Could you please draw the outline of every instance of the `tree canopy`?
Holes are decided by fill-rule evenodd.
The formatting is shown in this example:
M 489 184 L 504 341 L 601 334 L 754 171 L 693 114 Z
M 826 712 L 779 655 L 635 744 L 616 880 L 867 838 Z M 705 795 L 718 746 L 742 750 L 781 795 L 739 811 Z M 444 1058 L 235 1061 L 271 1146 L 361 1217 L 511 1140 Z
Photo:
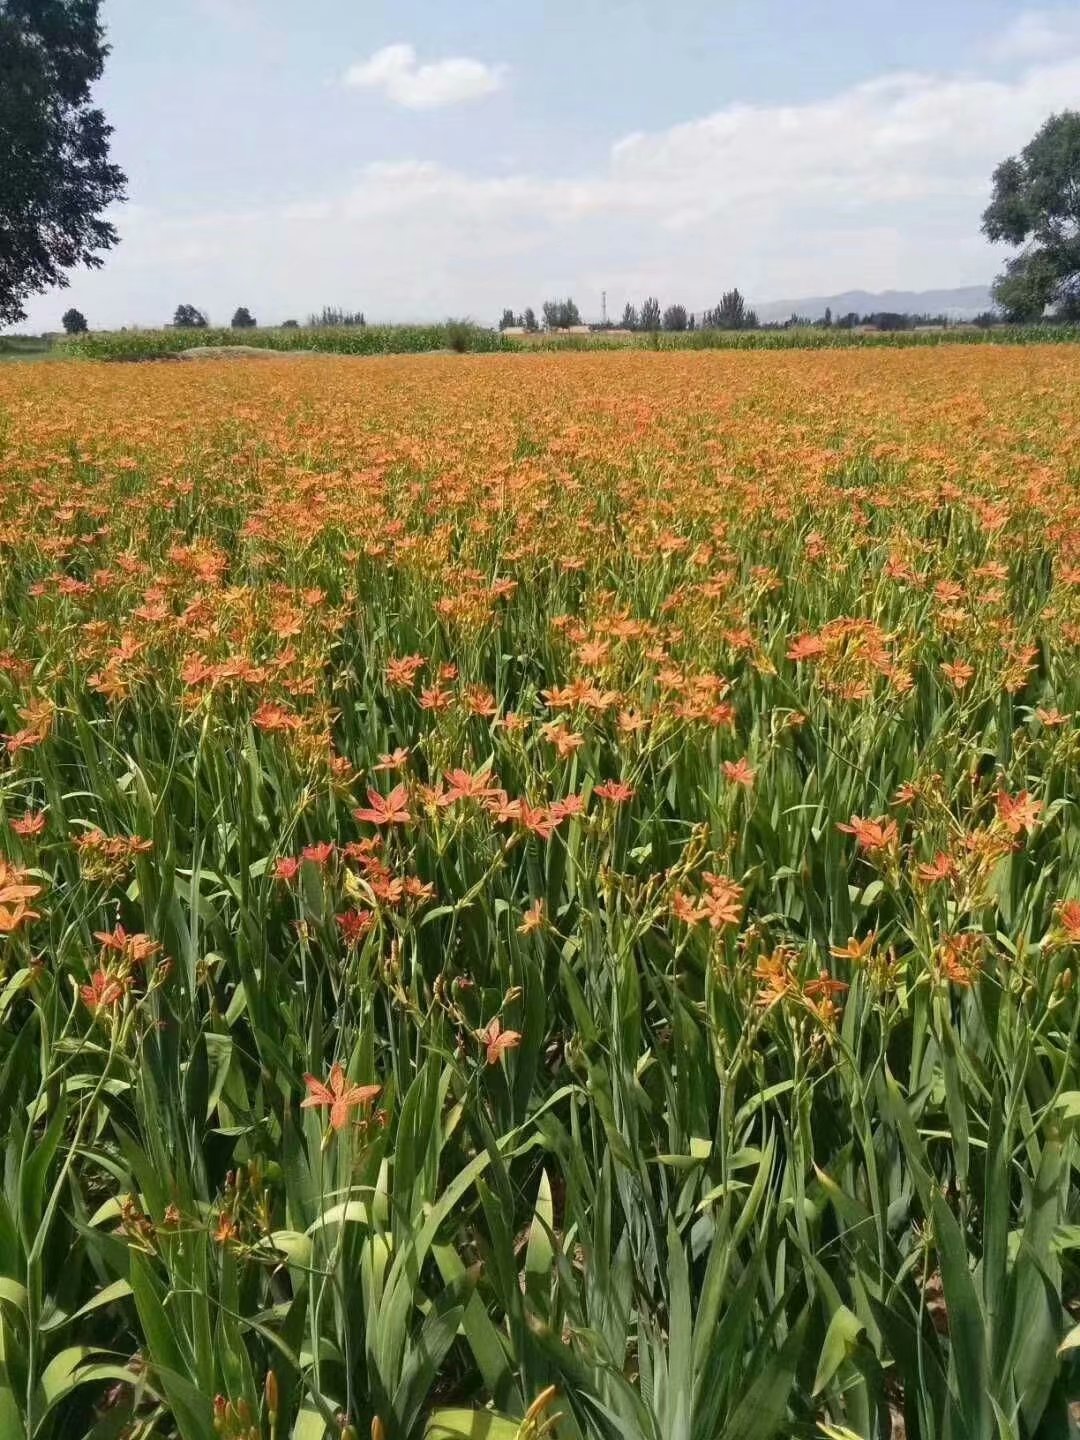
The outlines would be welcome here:
M 658 331 L 661 326 L 661 309 L 659 300 L 654 297 L 649 297 L 643 303 L 640 310 L 640 328 L 645 331 Z
M 81 334 L 87 331 L 88 325 L 85 317 L 81 311 L 73 307 L 67 310 L 62 317 L 62 324 L 66 334 Z
M 1036 320 L 1051 306 L 1062 319 L 1080 319 L 1080 111 L 1064 111 L 1049 118 L 1019 155 L 1003 160 L 994 171 L 992 198 L 982 217 L 982 231 L 990 240 L 1024 248 L 1006 262 L 1005 272 L 996 279 L 993 289 L 995 299 L 1010 320 Z
M 562 300 L 553 300 L 545 301 L 542 307 L 545 326 L 549 329 L 563 329 L 582 324 L 580 313 L 576 304 L 570 297 Z
M 757 315 L 747 304 L 740 291 L 736 288 L 723 294 L 720 302 L 716 307 L 705 312 L 702 323 L 705 329 L 738 330 L 756 328 L 758 323 Z
M 192 304 L 179 304 L 175 312 L 172 324 L 176 329 L 189 329 L 206 328 L 208 324 L 207 316 Z
M 124 199 L 125 175 L 108 157 L 111 131 L 102 112 L 90 103 L 90 88 L 101 75 L 108 50 L 98 18 L 99 0 L 0 0 L 0 324 L 25 319 L 24 301 L 33 294 L 69 283 L 66 272 L 79 265 L 101 266 L 101 253 L 118 242 L 115 226 L 100 217 L 110 204 Z
M 234 312 L 230 324 L 233 329 L 255 328 L 257 322 L 254 317 L 246 306 L 241 306 Z

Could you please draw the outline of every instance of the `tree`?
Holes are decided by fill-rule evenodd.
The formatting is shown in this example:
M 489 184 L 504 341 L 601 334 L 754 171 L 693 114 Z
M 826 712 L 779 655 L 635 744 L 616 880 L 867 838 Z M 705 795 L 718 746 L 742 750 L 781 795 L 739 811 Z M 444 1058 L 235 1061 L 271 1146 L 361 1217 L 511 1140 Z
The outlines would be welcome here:
M 703 320 L 703 327 L 712 329 L 740 330 L 757 328 L 758 322 L 756 313 L 748 307 L 744 298 L 737 288 L 724 293 L 719 304 L 713 309 L 706 311 Z
M 69 335 L 86 333 L 88 329 L 86 318 L 78 309 L 72 307 L 67 310 L 62 317 L 62 324 L 65 331 Z
M 101 254 L 119 241 L 115 227 L 100 217 L 108 206 L 124 199 L 125 174 L 108 160 L 110 130 L 101 111 L 90 105 L 91 85 L 101 76 L 108 51 L 98 19 L 99 0 L 0 0 L 0 325 L 25 319 L 24 302 L 30 295 L 70 283 L 65 272 L 77 266 L 100 267 Z
M 630 302 L 626 302 L 620 324 L 620 328 L 632 331 L 637 330 L 639 322 L 636 309 Z
M 238 329 L 255 328 L 257 322 L 246 306 L 240 306 L 234 313 L 230 323 L 232 329 Z
M 1051 305 L 1062 319 L 1080 314 L 1080 112 L 1067 110 L 1051 116 L 1019 155 L 1005 160 L 994 170 L 992 200 L 982 215 L 982 230 L 989 240 L 1024 248 L 1007 261 L 1004 273 L 998 277 L 992 289 L 995 300 L 1010 320 L 1038 320 Z
M 542 307 L 545 326 L 549 329 L 563 329 L 582 324 L 577 304 L 571 298 L 561 300 L 545 301 Z
M 314 328 L 335 328 L 346 327 L 365 328 L 366 320 L 363 312 L 355 312 L 332 306 L 324 306 L 320 313 L 308 315 L 307 326 Z
M 666 331 L 681 332 L 687 330 L 688 318 L 685 306 L 678 304 L 672 304 L 663 313 L 663 327 Z
M 295 329 L 299 328 L 299 323 L 296 319 L 290 318 L 283 321 L 280 328 L 285 329 Z
M 641 307 L 640 314 L 640 328 L 644 331 L 658 331 L 661 326 L 661 311 L 659 301 L 654 297 L 648 297 Z
M 191 329 L 206 328 L 208 324 L 207 317 L 194 306 L 190 304 L 180 304 L 175 311 L 172 323 L 173 327 L 179 329 Z
M 503 330 L 517 326 L 517 321 L 512 310 L 508 308 L 503 311 L 501 319 L 499 323 L 499 329 Z
M 535 313 L 532 307 L 527 307 L 524 312 L 522 318 L 522 323 L 528 332 L 535 332 L 539 328 Z

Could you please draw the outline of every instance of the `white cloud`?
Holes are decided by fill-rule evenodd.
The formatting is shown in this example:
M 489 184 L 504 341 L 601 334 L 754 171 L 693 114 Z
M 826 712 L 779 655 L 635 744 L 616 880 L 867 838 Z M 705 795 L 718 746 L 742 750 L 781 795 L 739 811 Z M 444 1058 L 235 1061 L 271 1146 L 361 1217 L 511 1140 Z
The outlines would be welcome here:
M 986 48 L 986 53 L 990 59 L 1004 63 L 1018 62 L 1025 63 L 1053 58 L 1080 50 L 1080 10 L 1073 7 L 1026 11 L 1017 16 L 1003 32 L 992 40 Z
M 466 57 L 450 57 L 426 63 L 419 63 L 415 48 L 408 43 L 395 43 L 382 48 L 365 61 L 350 66 L 344 77 L 345 85 L 381 91 L 392 102 L 410 109 L 431 109 L 477 99 L 501 89 L 505 80 L 505 68 Z
M 994 165 L 1023 146 L 1050 112 L 1075 103 L 1080 91 L 1080 37 L 1006 75 L 893 73 L 799 105 L 727 105 L 690 122 L 624 136 L 599 166 L 580 171 L 477 173 L 416 158 L 369 163 L 338 193 L 308 194 L 237 214 L 185 217 L 121 214 L 122 245 L 98 274 L 76 277 L 69 296 L 97 324 L 155 320 L 186 296 L 221 317 L 243 302 L 267 321 L 333 303 L 357 305 L 376 318 L 413 319 L 465 312 L 484 320 L 556 293 L 574 293 L 586 315 L 599 310 L 599 290 L 608 291 L 609 311 L 648 292 L 701 309 L 733 283 L 760 300 L 864 288 L 914 289 L 986 282 L 1000 266 L 1000 258 L 978 230 Z M 34 307 L 39 324 L 55 324 L 56 297 Z

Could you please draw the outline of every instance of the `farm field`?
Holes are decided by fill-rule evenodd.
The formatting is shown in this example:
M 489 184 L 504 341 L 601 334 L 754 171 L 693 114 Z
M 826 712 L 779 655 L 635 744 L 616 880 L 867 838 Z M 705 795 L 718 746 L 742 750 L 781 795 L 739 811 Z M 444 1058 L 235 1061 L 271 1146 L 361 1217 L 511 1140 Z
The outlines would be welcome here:
M 1075 1434 L 1080 1387 L 1080 1001 L 1080 352 L 1074 346 L 952 346 L 815 352 L 518 354 L 118 366 L 86 362 L 0 368 L 0 1434 L 52 1440 L 767 1440 L 772 1437 L 1046 1440 Z

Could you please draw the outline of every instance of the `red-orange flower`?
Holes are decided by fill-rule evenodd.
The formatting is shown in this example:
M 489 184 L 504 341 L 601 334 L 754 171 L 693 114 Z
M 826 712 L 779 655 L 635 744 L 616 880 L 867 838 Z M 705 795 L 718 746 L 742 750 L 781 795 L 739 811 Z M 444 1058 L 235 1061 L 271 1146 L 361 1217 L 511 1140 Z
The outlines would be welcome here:
M 372 928 L 375 918 L 372 912 L 363 910 L 354 910 L 337 915 L 336 919 L 346 944 L 352 946 L 360 943 Z
M 749 788 L 753 786 L 756 772 L 749 764 L 748 759 L 744 756 L 734 762 L 724 761 L 722 768 L 727 781 Z
M 597 785 L 594 792 L 598 797 L 613 804 L 624 804 L 633 799 L 636 792 L 633 787 L 623 782 L 613 780 Z
M 120 1003 L 125 993 L 126 985 L 122 979 L 99 967 L 92 975 L 90 983 L 80 987 L 80 997 L 89 1010 L 96 1015 L 100 1010 L 113 1008 Z
M 1028 791 L 1024 790 L 1014 798 L 1003 791 L 998 793 L 997 802 L 998 817 L 1010 834 L 1017 836 L 1034 828 L 1043 807 L 1041 802 L 1031 797 Z
M 350 1110 L 358 1106 L 366 1106 L 380 1093 L 381 1085 L 360 1086 L 347 1082 L 343 1066 L 336 1062 L 332 1067 L 326 1084 L 310 1074 L 304 1076 L 309 1095 L 301 1102 L 301 1108 L 330 1107 L 330 1124 L 335 1131 L 341 1130 L 348 1122 Z
M 918 864 L 916 868 L 916 877 L 919 882 L 927 885 L 955 879 L 958 873 L 957 866 L 954 860 L 947 854 L 940 851 L 931 862 Z
M 406 786 L 402 784 L 397 786 L 385 797 L 375 789 L 369 788 L 367 792 L 368 806 L 356 809 L 353 814 L 358 821 L 371 823 L 380 826 L 409 823 L 411 816 L 408 804 L 408 791 Z
M 495 1016 L 481 1034 L 481 1039 L 486 1046 L 486 1062 L 489 1066 L 497 1064 L 504 1053 L 511 1049 L 518 1047 L 522 1038 L 520 1032 L 502 1029 L 501 1021 Z
M 1065 938 L 1069 943 L 1080 945 L 1080 900 L 1073 899 L 1062 903 L 1059 909 L 1058 918 Z
M 28 812 L 21 818 L 10 822 L 10 829 L 21 838 L 30 838 L 43 832 L 46 827 L 47 819 L 45 812 Z
M 837 828 L 841 831 L 854 836 L 858 848 L 872 854 L 895 846 L 899 837 L 898 823 L 891 818 L 883 817 L 876 819 L 853 816 L 848 824 L 840 823 Z
M 43 886 L 26 882 L 27 871 L 0 859 L 0 934 L 11 934 L 30 921 L 39 918 L 38 912 L 29 909 L 26 903 L 41 894 Z

